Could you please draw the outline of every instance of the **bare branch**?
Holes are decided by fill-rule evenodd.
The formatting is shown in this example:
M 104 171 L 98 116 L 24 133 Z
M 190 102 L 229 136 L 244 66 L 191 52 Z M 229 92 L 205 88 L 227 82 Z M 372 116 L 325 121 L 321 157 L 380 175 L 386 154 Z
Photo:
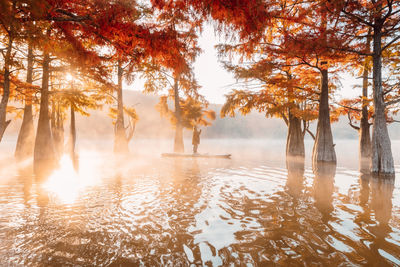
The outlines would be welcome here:
M 382 52 L 383 51 L 386 49 L 395 42 L 400 39 L 400 35 L 398 36 L 391 41 L 382 48 Z
M 310 131 L 312 130 L 310 130 L 307 128 L 306 130 L 308 134 L 309 132 L 309 134 L 313 139 L 314 141 L 316 139 L 315 135 Z
M 347 113 L 349 121 L 349 125 L 354 129 L 358 131 L 360 130 L 360 127 L 357 126 L 352 123 L 352 121 L 351 117 L 350 112 Z

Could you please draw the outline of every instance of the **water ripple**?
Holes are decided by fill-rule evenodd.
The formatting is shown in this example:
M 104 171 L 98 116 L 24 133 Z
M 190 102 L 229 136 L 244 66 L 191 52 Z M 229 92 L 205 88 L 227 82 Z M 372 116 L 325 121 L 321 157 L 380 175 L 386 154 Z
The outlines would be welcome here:
M 98 168 L 96 182 L 81 188 L 72 201 L 63 202 L 56 193 L 44 188 L 30 176 L 18 175 L 16 179 L 4 179 L 0 184 L 0 262 L 4 265 L 59 266 L 117 266 L 142 265 L 149 266 L 230 265 L 267 266 L 316 265 L 320 266 L 343 265 L 400 265 L 400 217 L 399 184 L 393 180 L 382 181 L 342 167 L 325 172 L 313 172 L 311 168 L 285 168 L 261 161 L 235 161 L 192 159 L 177 160 L 163 159 L 141 159 L 129 158 L 115 162 L 106 157 L 97 156 L 92 164 Z

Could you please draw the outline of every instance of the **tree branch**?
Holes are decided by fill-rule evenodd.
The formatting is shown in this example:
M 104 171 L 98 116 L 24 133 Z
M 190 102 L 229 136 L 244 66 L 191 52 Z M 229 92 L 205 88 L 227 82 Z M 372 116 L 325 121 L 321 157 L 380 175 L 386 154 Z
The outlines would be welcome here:
M 352 123 L 352 118 L 351 120 L 350 112 L 347 113 L 349 121 L 349 125 L 354 129 L 358 131 L 360 130 L 360 127 L 357 126 Z
M 399 103 L 400 102 L 400 98 L 390 101 L 386 102 L 385 105 L 387 106 Z
M 400 35 L 398 36 L 391 41 L 382 48 L 382 52 L 383 51 L 386 49 L 395 42 L 400 39 Z
M 315 135 L 307 128 L 306 130 L 308 134 L 309 132 L 309 134 L 313 139 L 314 141 L 316 139 Z

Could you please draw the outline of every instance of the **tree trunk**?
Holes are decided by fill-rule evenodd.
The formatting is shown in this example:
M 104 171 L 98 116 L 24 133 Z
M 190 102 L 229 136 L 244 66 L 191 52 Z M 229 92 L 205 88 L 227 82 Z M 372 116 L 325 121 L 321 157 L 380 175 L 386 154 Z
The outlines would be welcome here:
M 53 141 L 56 153 L 58 154 L 56 155 L 60 155 L 59 147 L 59 143 L 57 126 L 56 121 L 56 102 L 54 98 L 51 102 L 51 107 L 50 120 L 50 124 L 51 132 L 53 137 Z
M 49 53 L 45 50 L 43 57 L 43 70 L 42 79 L 41 96 L 39 116 L 37 131 L 35 142 L 34 153 L 34 169 L 35 173 L 40 175 L 45 173 L 49 170 L 54 167 L 56 156 L 54 146 L 53 139 L 50 127 L 49 108 L 49 82 L 50 62 L 50 58 Z
M 336 163 L 336 156 L 333 142 L 333 138 L 331 128 L 330 118 L 329 101 L 328 71 L 329 70 L 323 69 L 321 72 L 321 88 L 319 104 L 319 109 L 317 129 L 316 137 L 313 149 L 313 154 L 312 156 L 313 164 L 319 162 L 327 162 Z
M 54 145 L 56 154 L 57 154 L 60 158 L 64 151 L 64 140 L 63 121 L 61 116 L 60 105 L 61 104 L 53 102 L 52 106 L 51 119 L 51 130 L 52 132 Z
M 56 120 L 57 135 L 59 147 L 58 150 L 61 156 L 62 152 L 63 154 L 64 146 L 64 119 L 61 110 L 60 105 L 57 105 Z
M 14 37 L 10 36 L 9 37 L 4 63 L 4 74 L 3 91 L 3 95 L 0 104 L 0 142 L 2 139 L 5 131 L 11 121 L 10 120 L 6 120 L 7 109 L 10 93 L 10 75 L 11 55 L 13 42 L 13 38 Z
M 370 168 L 372 150 L 371 149 L 370 126 L 368 118 L 368 100 L 367 102 L 368 94 L 368 77 L 369 73 L 367 59 L 364 66 L 363 76 L 362 107 L 362 113 L 360 125 L 359 136 L 359 148 L 360 170 L 362 173 L 369 172 Z
M 22 124 L 19 132 L 16 146 L 15 155 L 16 158 L 22 160 L 33 156 L 34 142 L 34 126 L 33 122 L 32 99 L 32 95 L 27 92 L 25 99 L 25 104 Z M 33 51 L 32 46 L 29 42 L 27 61 L 27 77 L 26 81 L 28 84 L 32 84 L 33 66 Z
M 123 99 L 122 88 L 123 70 L 121 64 L 121 62 L 118 62 L 118 75 L 117 98 L 117 118 L 115 126 L 114 152 L 115 153 L 127 153 L 129 152 L 128 143 L 125 130 L 124 122 Z
M 293 115 L 289 110 L 288 119 L 288 131 L 286 149 L 286 156 L 289 157 L 304 157 L 305 155 L 304 141 L 304 137 L 301 126 L 301 120 Z
M 372 140 L 372 163 L 371 170 L 373 174 L 395 174 L 394 165 L 391 148 L 391 142 L 388 133 L 385 112 L 385 107 L 382 83 L 382 66 L 381 51 L 382 53 L 381 41 L 382 35 L 380 27 L 376 26 L 375 25 L 373 39 L 373 100 L 375 113 L 374 118 Z
M 175 109 L 176 125 L 174 143 L 174 152 L 182 153 L 184 152 L 183 131 L 181 115 L 180 99 L 179 95 L 179 91 L 178 84 L 179 80 L 176 76 L 174 82 L 174 99 Z
M 71 157 L 74 157 L 75 153 L 76 137 L 76 128 L 75 117 L 75 113 L 73 104 L 71 104 L 71 108 L 70 112 L 71 112 L 70 133 L 70 151 Z

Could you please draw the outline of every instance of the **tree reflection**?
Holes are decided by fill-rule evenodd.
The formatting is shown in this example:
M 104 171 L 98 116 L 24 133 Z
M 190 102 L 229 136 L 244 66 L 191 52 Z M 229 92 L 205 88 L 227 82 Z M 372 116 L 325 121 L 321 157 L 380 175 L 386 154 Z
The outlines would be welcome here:
M 305 171 L 304 159 L 288 160 L 286 164 L 287 169 L 265 166 L 234 168 L 224 168 L 231 162 L 196 159 L 159 159 L 149 163 L 132 164 L 132 161 L 121 161 L 121 166 L 115 168 L 108 180 L 87 191 L 74 204 L 58 205 L 49 194 L 34 182 L 34 178 L 25 180 L 29 175 L 21 169 L 19 195 L 23 190 L 26 207 L 26 222 L 14 231 L 9 239 L 16 240 L 14 247 L 19 249 L 18 258 L 28 258 L 22 263 L 44 266 L 61 264 L 80 265 L 134 266 L 138 265 L 163 266 L 216 265 L 291 266 L 317 263 L 324 266 L 347 264 L 383 266 L 392 255 L 395 259 L 400 252 L 394 239 L 398 231 L 394 226 L 396 221 L 391 222 L 393 202 L 394 180 L 373 179 L 370 175 L 362 174 L 357 184 L 353 180 L 349 190 L 356 193 L 360 185 L 359 200 L 341 193 L 341 182 L 336 193 L 333 183 L 337 166 L 330 164 L 318 164 L 314 170 L 314 179 Z M 71 259 L 68 255 L 79 255 L 79 262 L 76 256 Z M 32 231 L 36 239 L 30 240 Z M 36 197 L 37 207 L 33 204 Z
M 400 248 L 389 239 L 391 239 L 390 234 L 393 231 L 389 224 L 390 220 L 392 217 L 392 201 L 395 177 L 378 178 L 372 177 L 370 178 L 371 196 L 371 208 L 375 215 L 375 220 L 378 224 L 371 224 L 368 228 L 373 237 L 373 241 L 370 247 L 374 256 L 374 261 L 382 263 L 382 256 L 388 264 L 394 264 L 389 260 L 393 260 L 393 256 L 400 255 Z
M 288 157 L 286 161 L 287 173 L 287 181 L 286 183 L 287 191 L 292 197 L 297 198 L 300 196 L 304 188 L 304 166 L 305 162 L 304 157 L 292 158 Z
M 115 254 L 110 266 L 135 266 L 144 263 L 151 266 L 187 266 L 192 263 L 201 264 L 201 257 L 199 247 L 194 241 L 192 230 L 195 223 L 195 216 L 199 211 L 199 207 L 196 206 L 202 193 L 202 189 L 199 185 L 201 173 L 205 166 L 200 167 L 197 159 L 173 159 L 166 161 L 156 162 L 157 168 L 152 168 L 145 166 L 146 175 L 143 176 L 143 170 L 136 170 L 129 171 L 129 177 L 123 179 L 116 177 L 113 188 L 109 189 L 112 194 L 112 201 L 116 203 L 115 211 L 110 211 L 110 221 L 114 221 L 114 227 L 120 227 L 120 232 L 117 237 L 110 235 L 105 232 L 108 244 L 118 237 L 117 242 L 121 242 L 120 248 L 114 247 L 111 253 Z M 100 250 L 95 258 L 106 257 L 108 252 Z
M 18 179 L 23 185 L 23 190 L 24 202 L 25 206 L 31 206 L 29 205 L 29 201 L 31 198 L 31 192 L 33 181 L 33 171 L 32 166 L 33 165 L 29 164 L 26 166 L 19 166 L 18 169 L 19 179 Z
M 377 178 L 373 177 L 370 179 L 371 193 L 371 207 L 375 214 L 375 219 L 379 223 L 376 234 L 379 236 L 385 237 L 390 230 L 389 221 L 392 216 L 392 199 L 394 187 L 394 178 Z
M 321 212 L 323 221 L 325 222 L 328 221 L 334 208 L 333 205 L 334 179 L 336 171 L 336 164 L 320 162 L 313 165 L 313 170 L 315 177 L 313 187 L 313 194 L 316 208 Z
M 170 221 L 170 226 L 173 230 L 172 237 L 170 241 L 171 254 L 166 257 L 166 262 L 163 264 L 180 265 L 187 265 L 195 263 L 201 264 L 201 254 L 198 244 L 194 244 L 194 235 L 190 232 L 196 225 L 195 215 L 201 211 L 196 205 L 198 202 L 202 192 L 202 188 L 199 186 L 201 178 L 201 170 L 198 159 L 194 158 L 189 160 L 181 159 L 174 159 L 171 171 L 172 183 L 172 192 L 168 192 L 172 197 L 169 213 Z
M 370 189 L 369 184 L 371 175 L 369 174 L 362 173 L 360 176 L 360 196 L 359 198 L 360 206 L 364 207 L 367 205 L 369 198 Z
M 370 224 L 372 220 L 371 221 L 371 216 L 370 214 L 371 212 L 369 204 L 370 192 L 370 187 L 369 182 L 370 184 L 371 175 L 366 173 L 362 173 L 360 174 L 359 183 L 360 187 L 359 204 L 362 208 L 362 212 L 356 215 L 355 220 L 354 220 L 361 228 L 363 224 Z

